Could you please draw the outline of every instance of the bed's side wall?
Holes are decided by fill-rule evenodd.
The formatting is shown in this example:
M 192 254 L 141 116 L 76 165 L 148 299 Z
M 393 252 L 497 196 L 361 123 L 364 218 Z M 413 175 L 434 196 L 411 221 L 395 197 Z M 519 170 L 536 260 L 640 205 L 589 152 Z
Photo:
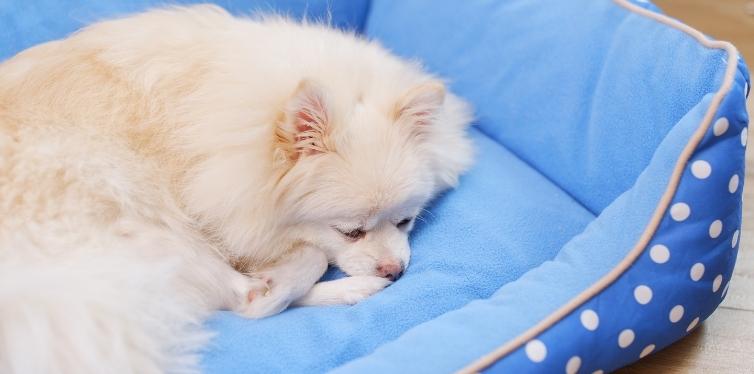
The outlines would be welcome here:
M 486 1 L 456 2 L 377 0 L 372 7 L 365 32 L 401 55 L 420 58 L 433 71 L 448 78 L 454 91 L 469 99 L 476 106 L 479 128 L 510 149 L 566 190 L 593 212 L 598 213 L 632 185 L 669 129 L 706 94 L 715 90 L 725 69 L 724 52 L 704 48 L 682 32 L 659 26 L 653 21 L 633 15 L 609 1 Z
M 214 3 L 237 15 L 244 15 L 259 12 L 273 12 L 298 18 L 328 22 L 338 27 L 360 31 L 363 27 L 368 12 L 370 0 L 167 0 L 69 0 L 65 1 L 51 0 L 18 1 L 13 0 L 0 0 L 0 61 L 36 44 L 64 37 L 82 27 L 97 21 L 141 11 L 154 7 L 173 5 L 187 5 L 205 3 Z
M 711 314 L 726 296 L 739 247 L 741 222 L 746 140 L 748 118 L 744 105 L 746 85 L 743 72 L 738 72 L 736 80 L 717 109 L 700 143 L 684 168 L 682 178 L 651 240 L 642 247 L 638 258 L 613 282 L 603 289 L 595 288 L 592 299 L 572 300 L 578 306 L 561 320 L 556 320 L 542 333 L 527 339 L 509 354 L 488 356 L 493 363 L 486 372 L 553 372 L 578 367 L 585 372 L 600 370 L 609 372 L 659 350 L 688 334 Z M 584 243 L 573 243 L 555 261 L 561 261 L 576 258 Z M 621 217 L 614 217 L 606 228 L 609 234 L 618 235 L 625 226 Z M 542 346 L 547 352 L 540 362 L 536 356 Z M 634 210 L 629 200 L 624 212 Z M 587 231 L 585 239 L 588 245 L 590 239 Z

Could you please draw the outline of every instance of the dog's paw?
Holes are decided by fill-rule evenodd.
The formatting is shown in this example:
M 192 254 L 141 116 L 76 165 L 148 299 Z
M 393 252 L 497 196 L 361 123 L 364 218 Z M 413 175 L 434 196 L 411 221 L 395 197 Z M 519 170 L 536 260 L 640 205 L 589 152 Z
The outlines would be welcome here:
M 388 279 L 376 276 L 351 276 L 353 277 L 343 278 L 344 281 L 336 291 L 335 298 L 339 299 L 342 304 L 352 305 L 358 303 L 389 286 L 393 282 Z
M 295 302 L 296 305 L 307 306 L 330 305 L 352 305 L 358 303 L 383 289 L 393 282 L 385 278 L 374 276 L 352 276 L 331 281 L 322 282 L 315 284 L 308 294 Z
M 271 290 L 271 279 L 267 276 L 245 276 L 245 281 L 239 289 L 239 295 L 241 299 L 241 304 L 246 304 L 251 302 L 258 297 L 264 295 L 269 294 Z
M 277 314 L 283 311 L 289 306 L 293 299 L 292 293 L 290 288 L 284 285 L 276 284 L 267 277 L 258 278 L 262 283 L 256 282 L 252 283 L 240 305 L 234 311 L 242 316 L 255 319 L 262 318 Z

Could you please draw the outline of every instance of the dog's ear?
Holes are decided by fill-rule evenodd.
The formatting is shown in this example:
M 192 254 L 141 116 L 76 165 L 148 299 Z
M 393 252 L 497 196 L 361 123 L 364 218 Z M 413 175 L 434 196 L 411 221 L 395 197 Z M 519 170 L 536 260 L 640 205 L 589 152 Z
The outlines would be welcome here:
M 395 111 L 395 120 L 397 121 L 413 123 L 418 126 L 425 126 L 431 124 L 441 109 L 444 103 L 446 91 L 444 85 L 438 81 L 430 81 L 419 85 L 411 89 L 398 101 Z
M 328 106 L 324 92 L 318 85 L 305 79 L 298 86 L 295 92 L 286 105 L 284 109 L 282 121 L 278 125 L 277 133 L 279 142 L 283 143 L 283 148 L 288 154 L 288 158 L 295 161 L 301 157 L 325 152 L 329 150 L 327 146 L 327 138 L 329 122 Z

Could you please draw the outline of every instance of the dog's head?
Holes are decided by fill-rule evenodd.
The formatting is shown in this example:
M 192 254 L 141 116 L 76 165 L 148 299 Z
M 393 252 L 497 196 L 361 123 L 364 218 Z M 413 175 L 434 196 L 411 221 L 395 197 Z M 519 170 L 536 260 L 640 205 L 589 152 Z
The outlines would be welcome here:
M 396 95 L 383 94 L 341 95 L 309 81 L 300 84 L 280 118 L 277 130 L 277 158 L 285 170 L 278 185 L 279 206 L 288 208 L 288 225 L 299 240 L 321 247 L 328 255 L 331 261 L 349 275 L 376 275 L 392 279 L 398 278 L 409 263 L 410 253 L 408 235 L 425 205 L 439 191 L 455 184 L 459 175 L 471 162 L 471 145 L 464 131 L 470 120 L 465 105 L 459 100 L 446 93 L 443 85 L 433 79 L 416 84 Z

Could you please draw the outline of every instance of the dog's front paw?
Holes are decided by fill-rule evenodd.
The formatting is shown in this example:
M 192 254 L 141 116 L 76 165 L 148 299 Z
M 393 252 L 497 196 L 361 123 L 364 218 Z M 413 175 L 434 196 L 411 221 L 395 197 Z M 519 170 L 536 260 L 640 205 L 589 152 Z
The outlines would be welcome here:
M 351 305 L 358 303 L 383 289 L 393 282 L 385 278 L 374 276 L 352 276 L 331 281 L 321 282 L 314 285 L 310 292 L 295 302 L 296 305 L 307 306 L 330 305 L 340 305 L 344 304 Z
M 345 281 L 339 286 L 343 286 L 337 290 L 334 296 L 339 299 L 342 304 L 347 304 L 352 305 L 360 302 L 370 296 L 382 290 L 393 282 L 383 277 L 373 276 L 353 276 L 343 279 L 349 281 Z

